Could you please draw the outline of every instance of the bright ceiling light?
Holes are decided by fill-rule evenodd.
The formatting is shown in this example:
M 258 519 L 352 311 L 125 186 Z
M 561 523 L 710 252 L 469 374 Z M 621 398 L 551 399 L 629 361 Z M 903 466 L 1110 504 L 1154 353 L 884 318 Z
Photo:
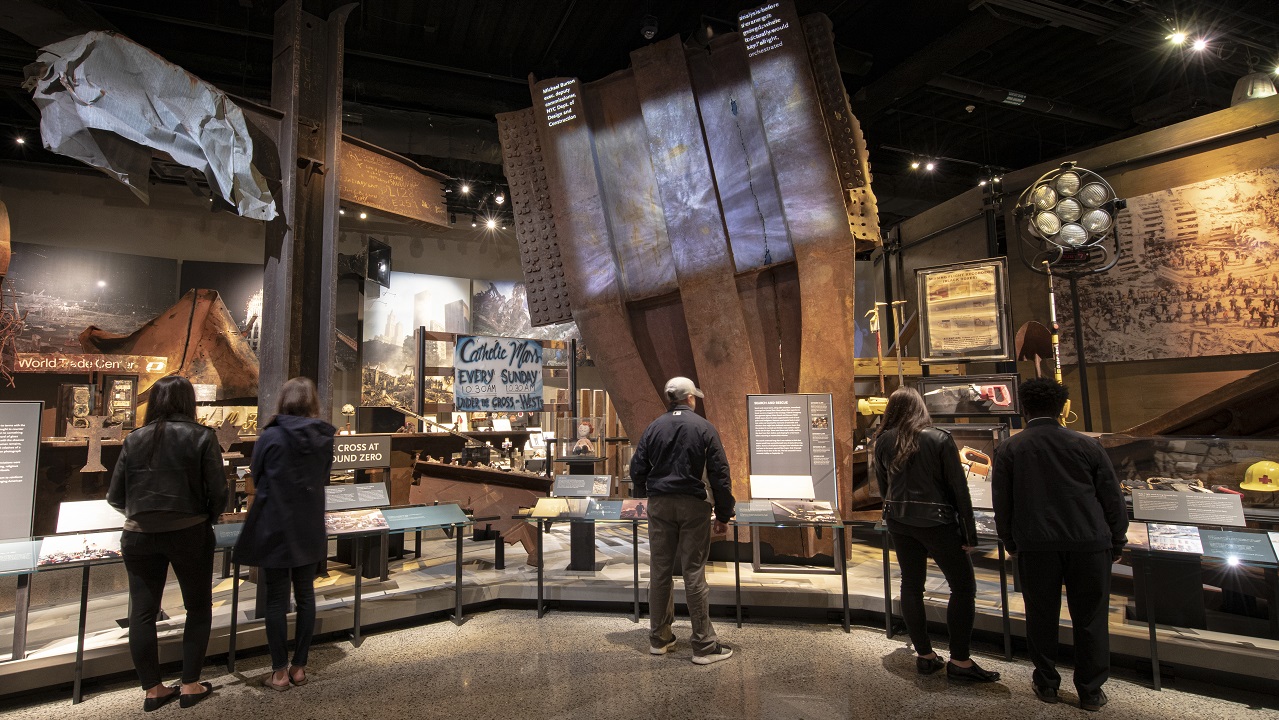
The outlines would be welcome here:
M 345 211 L 344 208 L 339 208 L 339 215 L 345 215 Z
M 1192 49 L 1196 51 L 1202 51 L 1206 49 L 1208 45 L 1207 39 L 1199 38 L 1194 41 L 1192 45 Z
M 920 161 L 912 161 L 910 167 L 913 169 L 919 169 L 920 165 Z
M 1023 212 L 1027 218 L 1027 229 L 1032 236 L 1061 248 L 1091 247 L 1099 244 L 1113 231 L 1116 213 L 1122 206 L 1105 180 L 1092 171 L 1068 163 L 1042 176 L 1022 193 L 1018 204 L 1019 212 Z
M 929 171 L 933 171 L 936 167 L 935 163 L 930 161 L 925 166 L 925 170 Z
M 1165 38 L 1177 45 L 1184 44 L 1187 38 L 1186 32 L 1179 31 L 1174 31 Z
M 495 197 L 495 202 L 499 205 L 503 204 L 505 200 L 505 196 L 503 192 L 498 192 Z
M 360 212 L 359 217 L 361 220 L 365 220 L 368 216 L 366 212 Z
M 16 143 L 19 145 L 24 145 L 25 143 L 25 138 L 19 135 L 16 139 Z M 1279 72 L 1279 70 L 1276 71 Z
M 492 230 L 497 227 L 497 221 L 491 218 L 487 220 L 485 224 L 487 229 Z
M 460 188 L 461 194 L 469 194 L 470 190 L 470 185 L 466 183 L 463 183 Z

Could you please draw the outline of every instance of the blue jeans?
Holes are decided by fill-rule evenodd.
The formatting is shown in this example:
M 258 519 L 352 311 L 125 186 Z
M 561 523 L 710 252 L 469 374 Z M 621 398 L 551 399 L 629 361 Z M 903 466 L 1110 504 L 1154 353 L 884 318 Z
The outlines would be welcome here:
M 315 623 L 316 609 L 313 583 L 316 571 L 316 564 L 312 563 L 292 568 L 261 568 L 267 602 L 265 613 L 265 628 L 274 672 L 283 670 L 289 666 L 287 649 L 288 631 L 287 617 L 290 585 L 292 586 L 296 607 L 296 625 L 295 648 L 292 666 L 306 666 Z

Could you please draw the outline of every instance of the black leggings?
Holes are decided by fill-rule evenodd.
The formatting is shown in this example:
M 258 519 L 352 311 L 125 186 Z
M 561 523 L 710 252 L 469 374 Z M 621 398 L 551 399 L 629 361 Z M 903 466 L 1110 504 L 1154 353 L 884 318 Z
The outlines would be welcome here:
M 265 613 L 265 627 L 274 672 L 283 670 L 288 666 L 287 643 L 288 628 L 287 619 L 289 590 L 292 585 L 296 606 L 296 626 L 295 651 L 292 665 L 302 667 L 306 666 L 315 622 L 316 611 L 313 580 L 316 574 L 316 563 L 290 568 L 262 568 L 261 573 L 264 580 L 267 602 Z
M 212 623 L 212 583 L 214 534 L 210 525 L 202 523 L 193 527 L 171 532 L 149 533 L 126 531 L 122 532 L 121 547 L 129 584 L 129 647 L 142 688 L 149 689 L 161 683 L 156 625 L 170 564 L 180 586 L 186 617 L 183 633 L 183 660 L 181 682 L 198 683 L 206 652 Z
M 950 587 L 947 617 L 951 656 L 955 660 L 968 660 L 974 621 L 976 584 L 970 556 L 962 548 L 958 526 L 954 524 L 925 527 L 912 526 L 889 520 L 888 528 L 892 536 L 901 573 L 901 601 L 902 611 L 914 648 L 919 655 L 927 655 L 932 651 L 923 596 L 927 572 L 927 561 L 930 556 L 942 571 Z

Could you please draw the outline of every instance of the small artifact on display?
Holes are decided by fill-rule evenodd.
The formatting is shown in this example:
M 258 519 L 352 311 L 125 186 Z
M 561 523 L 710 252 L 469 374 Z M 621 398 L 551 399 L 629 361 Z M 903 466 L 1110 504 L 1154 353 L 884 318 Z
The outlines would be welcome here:
M 600 450 L 602 446 L 602 439 L 599 434 L 599 428 L 603 427 L 603 417 L 579 417 L 577 418 L 557 418 L 556 423 L 555 444 L 556 460 L 562 462 L 593 462 L 600 459 Z
M 973 508 L 980 509 L 993 509 L 991 478 L 992 459 L 999 444 L 1007 438 L 1009 433 L 1008 426 L 1001 424 L 939 424 L 935 426 L 950 433 L 958 447 L 960 463 L 965 473 Z
M 1017 374 L 997 374 L 967 376 L 919 378 L 917 386 L 931 415 L 938 417 L 1020 416 L 1021 409 L 1017 400 L 1018 378 Z
M 120 531 L 46 537 L 41 540 L 38 561 L 38 565 L 42 567 L 60 564 L 119 559 L 122 557 L 120 542 L 121 536 Z
M 918 269 L 916 273 L 920 319 L 921 363 L 951 363 L 961 361 L 1002 361 L 1012 359 L 1013 346 L 1009 321 L 1007 289 L 1007 258 L 993 258 L 984 260 Z
M 107 425 L 109 418 L 102 416 L 87 416 L 82 419 L 84 424 L 80 425 L 73 421 L 68 422 L 66 429 L 66 438 L 71 439 L 84 438 L 88 440 L 87 458 L 86 465 L 80 469 L 80 473 L 105 472 L 109 470 L 101 463 L 102 440 L 123 440 L 123 428 L 120 424 L 112 425 Z
M 742 524 L 758 523 L 782 525 L 840 525 L 840 518 L 829 502 L 821 501 L 774 499 L 752 499 L 738 504 L 735 510 L 735 522 Z
M 1279 457 L 1279 441 L 1272 437 L 1134 437 L 1127 435 L 1104 435 L 1100 439 L 1115 468 L 1125 494 L 1134 495 L 1139 491 L 1163 491 L 1165 495 L 1236 496 L 1247 509 L 1279 509 L 1279 463 L 1271 458 Z M 1219 524 L 1195 520 L 1206 524 Z

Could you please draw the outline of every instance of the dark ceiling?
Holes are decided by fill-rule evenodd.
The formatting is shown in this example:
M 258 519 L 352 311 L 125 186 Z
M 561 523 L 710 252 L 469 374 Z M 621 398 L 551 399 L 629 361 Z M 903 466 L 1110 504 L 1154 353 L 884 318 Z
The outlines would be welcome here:
M 800 14 L 823 12 L 833 21 L 846 86 L 868 140 L 885 225 L 970 188 L 985 174 L 1029 165 L 1227 106 L 1236 80 L 1253 68 L 1272 71 L 1279 62 L 1279 1 L 1264 0 L 796 0 Z M 628 66 L 628 53 L 646 43 L 640 32 L 649 17 L 656 19 L 657 41 L 676 33 L 689 42 L 707 31 L 726 33 L 747 1 L 707 2 L 575 0 L 365 0 L 348 20 L 346 69 L 347 130 L 454 176 L 501 182 L 493 114 L 529 106 L 527 77 L 575 76 L 592 81 Z M 99 0 L 21 0 L 29 4 L 92 16 L 228 92 L 264 102 L 269 95 L 273 14 L 280 0 Z M 59 162 L 36 143 L 38 115 L 21 85 L 23 65 L 35 59 L 37 47 L 13 33 L 0 31 L 0 131 L 30 138 L 24 147 L 0 141 L 0 159 Z M 911 170 L 913 159 L 936 159 L 936 171 Z M 307 7 L 322 16 L 342 3 L 328 0 Z M 1166 38 L 1176 28 L 1189 33 L 1181 47 Z M 1206 38 L 1207 48 L 1194 50 L 1193 39 Z

